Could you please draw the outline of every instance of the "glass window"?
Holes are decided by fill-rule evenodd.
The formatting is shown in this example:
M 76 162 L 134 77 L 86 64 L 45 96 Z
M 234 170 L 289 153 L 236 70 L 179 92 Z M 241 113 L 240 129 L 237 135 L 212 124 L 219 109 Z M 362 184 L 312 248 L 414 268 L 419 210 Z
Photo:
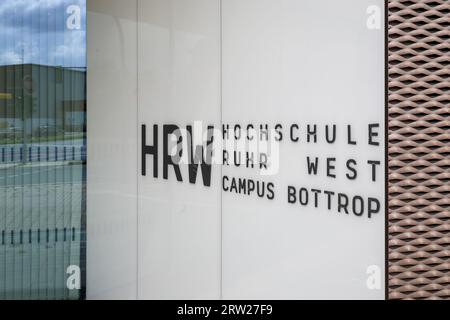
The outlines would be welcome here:
M 0 4 L 0 299 L 79 299 L 84 297 L 85 279 L 85 222 L 86 218 L 85 201 L 86 173 L 86 51 L 85 0 L 3 0 Z

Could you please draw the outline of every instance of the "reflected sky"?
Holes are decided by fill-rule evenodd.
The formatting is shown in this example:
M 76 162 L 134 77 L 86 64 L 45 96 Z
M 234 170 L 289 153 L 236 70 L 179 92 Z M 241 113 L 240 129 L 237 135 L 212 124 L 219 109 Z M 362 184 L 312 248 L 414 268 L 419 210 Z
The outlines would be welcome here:
M 0 0 L 0 65 L 23 64 L 29 63 L 54 66 L 75 67 L 86 67 L 86 0 Z

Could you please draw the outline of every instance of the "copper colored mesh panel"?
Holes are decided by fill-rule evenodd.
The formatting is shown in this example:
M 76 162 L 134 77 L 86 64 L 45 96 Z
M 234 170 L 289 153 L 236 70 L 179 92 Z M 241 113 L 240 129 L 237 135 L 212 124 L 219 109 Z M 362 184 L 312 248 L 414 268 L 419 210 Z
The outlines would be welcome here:
M 388 171 L 388 249 L 389 277 L 388 290 L 389 299 L 429 299 L 450 298 L 450 115 L 450 25 L 450 0 L 393 0 L 388 2 L 388 88 Z

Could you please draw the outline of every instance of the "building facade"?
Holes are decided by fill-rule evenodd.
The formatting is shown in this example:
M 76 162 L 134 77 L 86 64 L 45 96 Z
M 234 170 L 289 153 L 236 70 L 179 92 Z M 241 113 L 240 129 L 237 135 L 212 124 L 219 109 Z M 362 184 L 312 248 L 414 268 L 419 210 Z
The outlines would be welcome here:
M 450 299 L 449 116 L 448 1 L 360 0 L 333 1 L 209 0 L 60 0 L 49 2 L 30 1 L 0 3 L 0 156 L 0 299 Z

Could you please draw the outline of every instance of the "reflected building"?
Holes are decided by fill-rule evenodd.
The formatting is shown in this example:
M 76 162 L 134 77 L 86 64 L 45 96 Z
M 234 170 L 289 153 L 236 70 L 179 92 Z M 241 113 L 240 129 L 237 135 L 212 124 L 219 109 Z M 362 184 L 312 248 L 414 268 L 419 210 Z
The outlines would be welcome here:
M 82 136 L 84 131 L 84 121 L 86 113 L 85 86 L 86 70 L 31 64 L 14 65 L 0 66 L 0 137 L 7 138 L 5 142 L 16 143 L 23 139 L 55 140 L 69 134 Z
M 80 275 L 84 272 L 84 249 L 85 190 L 86 142 L 85 136 L 86 102 L 86 70 L 32 64 L 0 66 L 0 299 L 76 299 L 84 297 Z M 76 278 L 70 283 L 72 273 Z

